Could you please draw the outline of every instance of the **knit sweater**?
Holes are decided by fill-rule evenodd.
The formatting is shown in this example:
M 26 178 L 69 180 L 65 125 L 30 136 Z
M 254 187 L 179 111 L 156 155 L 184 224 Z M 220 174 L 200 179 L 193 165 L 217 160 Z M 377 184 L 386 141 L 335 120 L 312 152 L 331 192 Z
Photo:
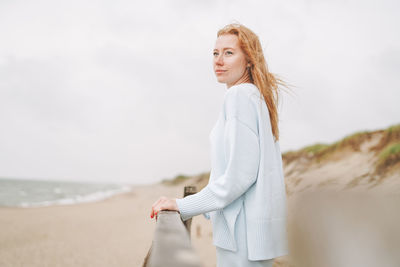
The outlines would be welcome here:
M 236 219 L 243 204 L 245 209 L 248 255 L 249 260 L 265 260 L 288 254 L 286 226 L 286 218 L 287 212 L 285 187 L 279 141 L 275 141 L 272 131 L 268 109 L 262 95 L 254 84 L 248 83 L 243 83 L 229 88 L 224 95 L 224 103 L 216 123 L 209 136 L 211 145 L 211 172 L 208 184 L 200 192 L 176 200 L 181 217 L 184 221 L 196 215 L 202 214 L 211 220 L 213 229 L 213 245 L 236 252 L 237 246 L 234 237 Z

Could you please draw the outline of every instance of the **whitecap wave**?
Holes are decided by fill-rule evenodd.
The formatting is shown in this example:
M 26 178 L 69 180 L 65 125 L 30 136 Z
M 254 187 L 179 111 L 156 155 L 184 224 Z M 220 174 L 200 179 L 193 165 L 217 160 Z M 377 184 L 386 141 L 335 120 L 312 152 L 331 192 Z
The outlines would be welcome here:
M 121 187 L 116 189 L 112 189 L 90 193 L 86 195 L 77 195 L 72 197 L 59 199 L 50 201 L 45 201 L 34 203 L 30 203 L 24 202 L 20 204 L 20 207 L 26 208 L 39 207 L 51 206 L 60 205 L 71 205 L 81 203 L 85 203 L 94 202 L 107 199 L 111 197 L 119 194 L 126 193 L 132 191 L 132 187 L 127 185 Z

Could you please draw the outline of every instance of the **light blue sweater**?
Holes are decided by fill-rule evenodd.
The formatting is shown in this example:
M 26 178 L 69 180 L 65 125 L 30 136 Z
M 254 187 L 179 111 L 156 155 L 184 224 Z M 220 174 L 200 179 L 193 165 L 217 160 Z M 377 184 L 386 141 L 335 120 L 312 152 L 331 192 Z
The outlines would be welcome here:
M 243 203 L 245 207 L 248 255 L 248 260 L 265 260 L 288 254 L 286 223 L 287 214 L 286 195 L 279 141 L 275 141 L 272 132 L 268 109 L 257 87 L 250 83 L 243 83 L 229 88 L 225 94 L 223 107 L 216 123 L 210 134 L 211 152 L 211 171 L 208 185 L 197 193 L 177 200 L 177 204 L 182 220 L 186 220 L 196 215 L 202 214 L 212 222 L 213 230 L 213 245 L 236 252 L 237 247 L 234 238 L 234 229 L 237 216 Z

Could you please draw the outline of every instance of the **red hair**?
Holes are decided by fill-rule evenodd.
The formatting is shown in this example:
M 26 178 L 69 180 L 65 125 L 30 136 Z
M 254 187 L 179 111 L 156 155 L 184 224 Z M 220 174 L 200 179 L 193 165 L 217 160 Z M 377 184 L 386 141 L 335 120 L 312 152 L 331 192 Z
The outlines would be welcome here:
M 217 36 L 218 37 L 225 34 L 233 34 L 237 36 L 239 41 L 239 45 L 246 57 L 246 61 L 250 63 L 249 71 L 251 82 L 256 85 L 260 92 L 263 96 L 268 108 L 272 130 L 274 136 L 276 141 L 279 141 L 278 115 L 277 107 L 279 98 L 278 86 L 280 85 L 287 87 L 284 81 L 268 71 L 268 67 L 264 56 L 261 44 L 257 35 L 252 31 L 243 25 L 236 23 L 231 24 L 227 25 L 218 31 Z

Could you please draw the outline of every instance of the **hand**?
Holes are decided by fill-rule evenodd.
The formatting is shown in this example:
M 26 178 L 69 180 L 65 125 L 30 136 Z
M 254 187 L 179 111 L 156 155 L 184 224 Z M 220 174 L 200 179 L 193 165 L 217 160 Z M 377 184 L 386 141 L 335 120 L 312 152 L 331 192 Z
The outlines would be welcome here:
M 175 199 L 170 199 L 166 197 L 162 196 L 152 205 L 152 210 L 150 216 L 152 219 L 155 215 L 157 221 L 157 215 L 160 210 L 172 210 L 179 211 L 176 201 L 176 197 Z

